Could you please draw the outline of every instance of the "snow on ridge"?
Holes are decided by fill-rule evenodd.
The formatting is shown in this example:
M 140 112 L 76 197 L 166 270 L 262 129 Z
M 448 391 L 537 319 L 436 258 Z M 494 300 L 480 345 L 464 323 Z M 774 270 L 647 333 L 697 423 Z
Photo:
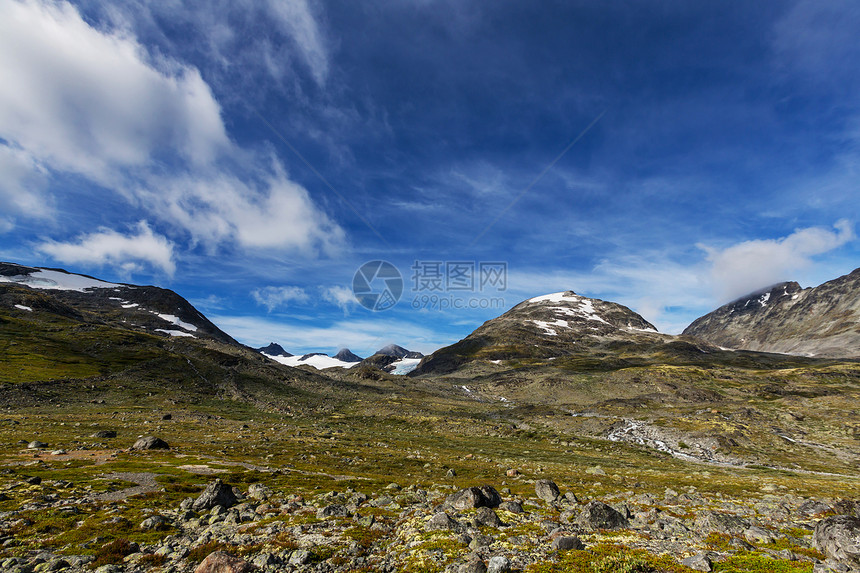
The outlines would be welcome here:
M 313 355 L 302 361 L 302 356 L 292 356 L 288 357 L 271 355 L 262 353 L 266 357 L 285 365 L 295 367 L 303 365 L 309 365 L 319 370 L 332 367 L 352 368 L 360 363 L 358 362 L 345 362 L 326 355 Z
M 165 333 L 172 337 L 187 337 L 196 338 L 195 336 L 189 333 L 182 331 L 175 330 L 159 329 L 155 329 L 155 332 L 160 332 Z
M 557 292 L 536 297 L 529 299 L 527 302 L 531 303 L 548 302 L 577 301 L 583 298 L 577 295 L 567 295 L 566 292 Z
M 15 283 L 22 284 L 31 288 L 51 290 L 65 290 L 83 292 L 95 288 L 108 288 L 123 287 L 121 285 L 87 277 L 80 275 L 50 270 L 39 270 L 28 275 L 0 276 L 0 282 Z
M 421 360 L 420 358 L 404 358 L 390 364 L 395 368 L 389 373 L 397 375 L 405 375 L 413 371 L 417 367 Z
M 153 312 L 161 319 L 171 323 L 184 329 L 194 332 L 198 330 L 197 326 L 183 321 L 174 315 L 164 314 Z

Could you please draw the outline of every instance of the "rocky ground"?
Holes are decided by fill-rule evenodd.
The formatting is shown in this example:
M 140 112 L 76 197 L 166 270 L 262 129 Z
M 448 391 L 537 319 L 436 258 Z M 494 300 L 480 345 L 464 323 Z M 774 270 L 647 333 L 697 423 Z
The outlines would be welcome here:
M 426 489 L 409 484 L 392 483 L 374 492 L 351 487 L 304 496 L 258 481 L 241 488 L 213 478 L 204 491 L 169 507 L 161 503 L 151 473 L 108 474 L 131 484 L 110 495 L 95 493 L 65 480 L 43 480 L 18 472 L 1 497 L 25 499 L 17 509 L 0 513 L 3 553 L 0 570 L 11 573 L 96 571 L 102 573 L 157 571 L 166 572 L 314 571 L 323 572 L 376 571 L 504 572 L 601 571 L 860 571 L 860 503 L 848 500 L 808 498 L 782 492 L 778 486 L 754 499 L 704 493 L 691 486 L 679 491 L 668 488 L 660 495 L 638 492 L 636 488 L 596 497 L 558 487 L 551 479 L 529 479 L 510 469 L 502 482 L 462 488 L 440 483 Z M 64 527 L 85 529 L 86 521 L 104 513 L 116 516 L 102 523 L 157 534 L 149 544 L 96 535 L 82 546 L 93 550 L 83 555 L 40 550 L 25 542 L 26 535 L 57 533 L 44 523 L 36 533 L 30 528 L 34 514 L 65 516 Z M 145 498 L 138 522 L 128 523 L 128 507 L 141 497 Z M 506 485 L 509 481 L 527 493 L 515 494 Z M 272 471 L 273 478 L 289 474 L 289 469 Z

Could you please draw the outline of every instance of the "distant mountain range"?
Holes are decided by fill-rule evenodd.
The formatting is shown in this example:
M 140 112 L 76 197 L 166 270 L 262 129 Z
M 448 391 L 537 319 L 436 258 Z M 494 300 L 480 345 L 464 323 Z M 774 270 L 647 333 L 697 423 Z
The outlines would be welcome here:
M 813 288 L 802 289 L 797 282 L 786 282 L 758 291 L 725 305 L 693 322 L 683 333 L 722 347 L 758 351 L 833 358 L 860 358 L 860 268 L 850 273 Z
M 342 348 L 333 356 L 318 352 L 295 356 L 285 351 L 279 344 L 272 342 L 268 346 L 256 349 L 261 353 L 282 364 L 295 367 L 306 365 L 321 370 L 328 368 L 351 368 L 361 364 L 378 368 L 385 371 L 405 374 L 411 371 L 425 355 L 419 352 L 410 351 L 396 344 L 390 344 L 382 348 L 366 359 L 355 354 L 347 348 Z

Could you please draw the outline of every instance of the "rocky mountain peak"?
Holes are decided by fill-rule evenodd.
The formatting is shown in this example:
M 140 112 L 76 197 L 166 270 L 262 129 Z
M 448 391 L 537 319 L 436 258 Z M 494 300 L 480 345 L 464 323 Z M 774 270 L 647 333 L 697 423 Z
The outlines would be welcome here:
M 334 357 L 334 358 L 341 361 L 350 363 L 355 362 L 359 362 L 363 360 L 362 358 L 352 352 L 347 348 L 341 348 Z
M 399 359 L 404 358 L 422 358 L 424 355 L 419 352 L 410 351 L 403 347 L 395 344 L 390 344 L 378 350 L 375 354 L 380 355 L 394 357 Z
M 257 348 L 256 350 L 261 353 L 271 356 L 276 356 L 289 357 L 294 356 L 286 351 L 278 344 L 272 341 L 270 344 L 264 347 Z

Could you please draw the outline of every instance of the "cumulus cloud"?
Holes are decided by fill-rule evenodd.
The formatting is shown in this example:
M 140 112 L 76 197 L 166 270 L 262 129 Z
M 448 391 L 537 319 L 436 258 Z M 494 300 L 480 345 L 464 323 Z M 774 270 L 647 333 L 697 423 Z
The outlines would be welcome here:
M 111 229 L 101 229 L 97 232 L 79 236 L 75 242 L 66 242 L 46 241 L 37 246 L 38 250 L 51 256 L 60 262 L 87 265 L 113 265 L 129 273 L 140 270 L 144 264 L 162 270 L 171 276 L 175 270 L 173 244 L 163 236 L 154 233 L 146 221 L 140 221 L 136 227 L 136 234 L 123 234 Z
M 3 81 L 0 85 L 0 135 L 54 167 L 88 176 L 101 182 L 114 182 L 116 168 L 148 164 L 155 153 L 166 145 L 190 162 L 203 163 L 210 161 L 229 143 L 220 114 L 220 107 L 197 70 L 168 60 L 155 61 L 135 39 L 120 32 L 103 32 L 91 27 L 71 4 L 26 0 L 0 3 L 0 67 L 3 71 Z
M 344 231 L 316 206 L 304 188 L 288 179 L 279 163 L 275 162 L 270 170 L 242 178 L 222 170 L 151 179 L 147 187 L 135 191 L 142 202 L 165 218 L 187 230 L 195 240 L 212 248 L 223 242 L 235 243 L 247 248 L 268 248 L 277 247 L 306 252 L 320 251 L 333 253 L 344 241 Z
M 0 69 L 4 70 L 0 91 L 0 202 L 6 213 L 36 216 L 49 212 L 47 196 L 39 184 L 55 173 L 75 173 L 123 194 L 133 208 L 145 211 L 147 218 L 169 223 L 212 252 L 226 244 L 249 248 L 283 248 L 310 254 L 333 252 L 341 246 L 345 233 L 313 201 L 306 189 L 290 180 L 280 162 L 264 154 L 243 150 L 229 140 L 217 100 L 197 69 L 163 56 L 153 56 L 127 30 L 100 30 L 90 25 L 70 3 L 41 0 L 12 0 L 0 3 Z M 296 0 L 276 8 L 282 21 L 295 21 L 292 33 L 324 75 L 326 58 L 308 3 Z M 4 219 L 6 227 L 14 221 L 8 214 Z
M 799 229 L 790 235 L 779 239 L 755 240 L 747 241 L 722 249 L 699 245 L 707 254 L 707 259 L 711 263 L 710 278 L 715 295 L 724 303 L 761 288 L 793 278 L 794 273 L 809 266 L 812 262 L 812 257 L 828 252 L 841 246 L 855 238 L 852 225 L 848 220 L 839 220 L 832 229 L 817 227 Z
M 350 288 L 339 286 L 333 286 L 324 289 L 322 297 L 326 301 L 340 307 L 346 314 L 358 303 L 353 292 Z
M 263 288 L 256 289 L 250 293 L 257 303 L 266 307 L 269 312 L 280 307 L 286 306 L 291 302 L 308 302 L 309 296 L 302 288 L 294 286 L 284 286 L 278 287 L 272 286 L 268 286 Z

